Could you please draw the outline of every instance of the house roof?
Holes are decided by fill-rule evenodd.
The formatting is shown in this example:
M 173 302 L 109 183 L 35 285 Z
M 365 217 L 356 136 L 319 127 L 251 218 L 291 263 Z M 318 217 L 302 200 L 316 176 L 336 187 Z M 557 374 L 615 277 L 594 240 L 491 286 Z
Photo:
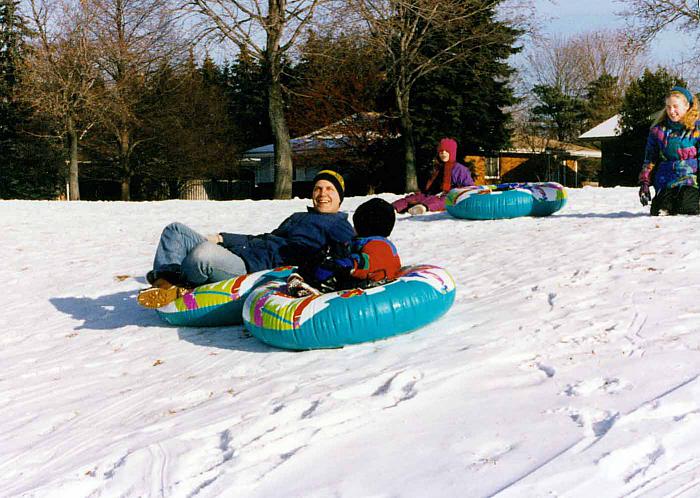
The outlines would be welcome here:
M 519 133 L 514 133 L 511 139 L 512 147 L 499 151 L 502 153 L 514 153 L 523 154 L 544 153 L 548 151 L 556 151 L 574 157 L 582 157 L 601 158 L 601 151 L 598 149 L 541 137 Z
M 354 114 L 325 127 L 321 128 L 303 136 L 291 139 L 292 150 L 296 153 L 322 149 L 339 149 L 349 146 L 354 139 L 361 135 L 367 140 L 377 139 L 381 132 L 375 131 L 378 121 L 381 117 L 380 113 L 372 112 Z M 602 153 L 598 149 L 520 133 L 514 133 L 511 139 L 512 147 L 501 151 L 501 153 L 512 153 L 525 154 L 542 153 L 555 150 L 573 157 L 587 157 L 600 158 Z M 243 154 L 244 158 L 256 158 L 272 156 L 274 152 L 274 144 L 269 144 L 250 149 Z
M 293 152 L 297 153 L 321 149 L 334 149 L 348 147 L 351 141 L 361 135 L 365 139 L 373 140 L 380 137 L 380 133 L 376 131 L 378 121 L 382 116 L 376 112 L 361 112 L 349 116 L 303 136 L 294 138 L 290 140 Z M 244 157 L 268 156 L 274 154 L 274 144 L 268 144 L 245 151 Z
M 343 138 L 318 139 L 309 137 L 298 137 L 290 140 L 293 152 L 297 153 L 300 152 L 328 148 L 343 148 L 346 144 Z M 271 155 L 274 153 L 274 144 L 269 144 L 262 146 L 247 150 L 243 155 L 249 157 Z
M 585 140 L 598 140 L 610 138 L 614 138 L 620 135 L 620 122 L 621 116 L 617 114 L 597 125 L 579 136 L 580 139 Z

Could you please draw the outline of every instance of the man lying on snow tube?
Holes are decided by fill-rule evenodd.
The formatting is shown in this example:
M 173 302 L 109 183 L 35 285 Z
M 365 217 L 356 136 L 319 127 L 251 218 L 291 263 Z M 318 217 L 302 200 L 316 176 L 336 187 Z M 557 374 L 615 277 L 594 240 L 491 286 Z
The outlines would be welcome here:
M 159 308 L 182 296 L 187 290 L 203 284 L 225 280 L 238 276 L 287 265 L 299 265 L 309 255 L 332 243 L 348 243 L 355 233 L 347 218 L 347 214 L 339 211 L 344 195 L 344 182 L 342 176 L 332 170 L 324 170 L 315 175 L 312 196 L 313 207 L 304 212 L 293 213 L 276 229 L 270 233 L 255 235 L 220 233 L 206 237 L 180 223 L 172 223 L 163 230 L 154 259 L 153 270 L 148 272 L 147 279 L 152 287 L 142 290 L 137 298 L 140 305 L 150 308 Z
M 511 218 L 526 216 L 547 216 L 559 210 L 566 204 L 567 196 L 565 188 L 560 184 L 552 182 L 540 182 L 538 183 L 509 183 L 494 185 L 468 187 L 451 190 L 446 197 L 446 210 L 454 217 L 466 219 L 483 220 Z
M 401 265 L 395 246 L 384 236 L 389 234 L 394 226 L 395 216 L 392 206 L 381 198 L 374 198 L 357 207 L 353 218 L 358 234 L 350 244 L 333 244 L 307 259 L 290 280 L 296 294 L 321 293 L 316 288 L 326 291 L 355 286 L 354 282 L 377 282 L 397 278 Z M 285 282 L 295 267 L 288 266 L 239 276 L 222 281 L 203 285 L 185 293 L 172 302 L 157 309 L 159 316 L 169 324 L 183 326 L 215 326 L 241 324 L 241 310 L 245 299 L 255 287 L 271 281 Z M 334 252 L 330 254 L 329 249 L 334 247 Z

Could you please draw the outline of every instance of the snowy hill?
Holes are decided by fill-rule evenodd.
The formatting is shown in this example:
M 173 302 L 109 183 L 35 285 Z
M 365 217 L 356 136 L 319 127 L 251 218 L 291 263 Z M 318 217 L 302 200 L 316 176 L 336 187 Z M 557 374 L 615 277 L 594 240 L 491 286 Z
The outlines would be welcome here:
M 455 305 L 443 319 L 419 331 L 383 341 L 340 349 L 292 353 L 267 347 L 238 327 L 203 329 L 169 327 L 134 301 L 150 266 L 160 231 L 170 221 L 182 221 L 205 233 L 224 231 L 259 233 L 272 230 L 291 212 L 305 208 L 307 200 L 214 202 L 174 201 L 153 203 L 0 201 L 0 278 L 5 284 L 0 331 L 0 496 L 346 497 L 581 496 L 700 496 L 700 219 L 693 217 L 650 218 L 631 188 L 599 189 L 570 190 L 569 205 L 549 218 L 470 222 L 440 214 L 399 218 L 392 237 L 405 264 L 432 263 L 448 268 L 458 285 Z M 351 213 L 365 198 L 348 198 L 342 208 Z

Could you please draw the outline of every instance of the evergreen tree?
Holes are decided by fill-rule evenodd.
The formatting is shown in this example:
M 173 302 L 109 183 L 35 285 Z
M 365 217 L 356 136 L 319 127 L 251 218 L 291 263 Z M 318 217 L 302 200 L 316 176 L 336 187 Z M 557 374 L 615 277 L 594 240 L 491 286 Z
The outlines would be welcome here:
M 60 155 L 42 140 L 33 139 L 22 131 L 33 128 L 37 134 L 46 131 L 44 124 L 38 121 L 30 122 L 28 110 L 19 103 L 16 97 L 23 58 L 26 51 L 25 41 L 29 35 L 25 22 L 18 10 L 19 2 L 12 0 L 0 0 L 0 198 L 48 198 L 56 196 L 61 186 L 63 174 Z
M 507 57 L 500 59 L 500 52 L 505 51 L 509 54 L 515 52 L 512 46 L 519 33 L 515 27 L 518 19 L 507 19 L 508 13 L 499 18 L 496 13 L 503 1 L 461 0 L 442 2 L 438 5 L 432 0 L 391 0 L 387 2 L 375 2 L 371 0 L 358 0 L 358 6 L 363 20 L 371 33 L 371 38 L 384 55 L 386 78 L 394 96 L 404 153 L 405 183 L 403 190 L 407 192 L 416 191 L 419 186 L 418 175 L 422 161 L 416 154 L 417 146 L 424 146 L 417 138 L 414 124 L 416 103 L 414 99 L 421 93 L 433 90 L 426 85 L 426 79 L 439 77 L 439 73 L 449 73 L 453 67 L 461 67 L 475 72 L 477 85 L 481 84 L 481 79 L 488 81 L 492 76 L 488 71 L 488 61 L 493 60 L 504 62 Z M 438 107 L 428 107 L 428 113 L 439 112 Z M 482 120 L 478 120 L 464 125 L 473 126 Z M 481 62 L 486 62 L 483 74 Z M 448 82 L 449 94 L 453 86 Z M 493 57 L 482 57 L 489 53 Z
M 18 67 L 20 63 L 23 46 L 24 25 L 22 19 L 17 12 L 18 2 L 11 0 L 0 0 L 0 136 L 4 147 L 10 146 L 7 142 L 16 136 L 17 120 L 17 110 L 14 101 L 14 90 L 17 83 L 17 77 Z M 4 153 L 10 149 L 3 149 Z
M 537 85 L 532 90 L 540 103 L 532 109 L 533 120 L 539 123 L 544 136 L 566 142 L 574 142 L 583 130 L 585 123 L 585 103 L 582 99 L 564 94 L 557 86 Z
M 237 129 L 236 141 L 243 150 L 271 143 L 273 139 L 268 112 L 268 97 L 264 74 L 261 65 L 244 50 L 239 53 L 236 62 L 226 65 L 223 70 L 222 77 L 225 84 L 225 95 L 229 105 L 228 114 L 230 119 Z
M 191 53 L 188 61 L 180 67 L 165 67 L 160 70 L 158 81 L 145 97 L 145 102 L 150 111 L 143 122 L 149 127 L 145 131 L 152 139 L 145 143 L 135 154 L 134 161 L 138 163 L 141 183 L 140 191 L 134 192 L 135 198 L 146 199 L 160 196 L 178 197 L 185 182 L 190 180 L 231 179 L 236 177 L 235 148 L 232 143 L 236 134 L 227 115 L 227 104 L 222 85 L 223 71 L 207 56 L 199 67 Z M 167 192 L 161 190 L 166 183 L 169 187 Z M 216 198 L 217 192 L 210 192 L 212 198 Z
M 606 73 L 605 73 L 597 79 L 589 83 L 587 87 L 586 94 L 585 110 L 587 122 L 587 128 L 593 127 L 613 116 L 618 112 L 622 103 L 622 96 L 619 89 L 618 78 Z
M 12 0 L 0 0 L 0 155 L 3 159 L 2 176 L 4 187 L 8 187 L 10 171 L 17 167 L 17 140 L 18 130 L 21 118 L 19 108 L 15 101 L 15 91 L 17 84 L 17 78 L 18 68 L 21 62 L 23 46 L 23 37 L 25 32 L 23 20 L 17 12 L 17 6 L 19 2 Z
M 646 141 L 650 126 L 664 106 L 665 97 L 674 85 L 686 85 L 685 81 L 679 77 L 670 73 L 664 68 L 660 68 L 653 72 L 646 69 L 641 77 L 631 82 L 626 91 L 620 110 L 621 135 L 606 149 L 602 166 L 601 179 L 604 186 L 623 185 L 636 185 L 643 160 Z
M 509 82 L 514 69 L 508 65 L 507 59 L 521 49 L 514 44 L 521 32 L 505 23 L 495 20 L 494 12 L 486 9 L 479 14 L 468 18 L 468 22 L 457 24 L 452 31 L 442 29 L 433 33 L 428 44 L 424 48 L 427 57 L 439 51 L 457 37 L 465 36 L 476 25 L 492 34 L 493 42 L 479 45 L 448 65 L 439 67 L 416 83 L 411 111 L 416 139 L 419 176 L 424 178 L 432 166 L 431 160 L 435 155 L 435 145 L 441 137 L 455 137 L 462 152 L 469 153 L 498 151 L 510 141 L 508 127 L 511 117 L 506 109 L 517 102 Z

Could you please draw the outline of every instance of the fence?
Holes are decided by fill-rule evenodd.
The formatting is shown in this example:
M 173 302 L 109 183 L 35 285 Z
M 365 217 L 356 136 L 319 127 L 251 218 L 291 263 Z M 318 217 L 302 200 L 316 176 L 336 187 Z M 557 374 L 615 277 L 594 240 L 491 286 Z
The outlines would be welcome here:
M 220 200 L 241 199 L 250 198 L 252 195 L 252 182 L 244 180 L 189 180 L 181 187 L 178 198 L 188 200 Z

